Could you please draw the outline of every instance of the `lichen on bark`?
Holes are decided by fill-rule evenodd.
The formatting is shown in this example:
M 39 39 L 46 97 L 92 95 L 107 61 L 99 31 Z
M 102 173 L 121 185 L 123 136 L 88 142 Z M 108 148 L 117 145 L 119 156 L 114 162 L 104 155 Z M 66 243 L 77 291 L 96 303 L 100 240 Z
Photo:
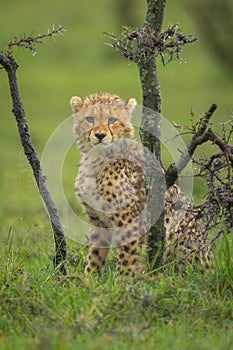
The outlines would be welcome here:
M 166 190 L 163 180 L 163 173 L 161 163 L 161 147 L 160 143 L 161 127 L 161 120 L 160 116 L 161 110 L 161 93 L 156 64 L 156 57 L 153 51 L 146 54 L 142 51 L 141 57 L 137 63 L 142 88 L 143 106 L 143 110 L 140 131 L 140 136 L 143 144 L 152 154 L 158 161 L 159 168 L 157 172 L 152 173 L 151 169 L 147 169 L 146 180 L 146 184 L 149 189 L 149 194 L 147 200 L 147 212 L 148 238 L 148 248 L 147 246 L 149 264 L 152 269 L 159 267 L 163 264 L 163 248 L 165 236 L 164 219 L 164 213 L 163 209 L 161 210 L 161 205 L 164 201 L 165 190 Z M 164 15 L 164 10 L 166 1 L 162 0 L 147 0 L 148 7 L 145 21 L 141 30 L 148 28 L 153 31 L 155 38 L 160 34 L 162 27 Z M 147 109 L 153 110 L 156 113 L 146 113 Z M 159 217 L 155 223 L 153 223 L 153 216 Z M 162 211 L 159 216 L 158 210 Z

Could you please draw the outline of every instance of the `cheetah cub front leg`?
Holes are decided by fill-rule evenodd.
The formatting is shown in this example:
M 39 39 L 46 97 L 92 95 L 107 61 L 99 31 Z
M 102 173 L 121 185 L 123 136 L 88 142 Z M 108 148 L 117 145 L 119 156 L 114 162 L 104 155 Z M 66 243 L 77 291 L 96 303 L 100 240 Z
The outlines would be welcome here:
M 130 276 L 134 277 L 136 272 L 136 266 L 138 254 L 138 240 L 136 240 L 127 245 L 121 246 L 116 249 L 117 253 L 117 266 L 118 264 L 117 279 L 118 279 L 122 276 Z
M 87 261 L 85 269 L 85 275 L 87 275 L 90 273 L 97 272 L 98 276 L 101 277 L 102 270 L 104 266 L 109 252 L 109 248 L 111 244 L 111 237 L 106 237 L 106 234 L 103 238 L 102 235 L 101 228 L 94 227 L 93 232 L 91 236 L 91 245 L 88 252 Z

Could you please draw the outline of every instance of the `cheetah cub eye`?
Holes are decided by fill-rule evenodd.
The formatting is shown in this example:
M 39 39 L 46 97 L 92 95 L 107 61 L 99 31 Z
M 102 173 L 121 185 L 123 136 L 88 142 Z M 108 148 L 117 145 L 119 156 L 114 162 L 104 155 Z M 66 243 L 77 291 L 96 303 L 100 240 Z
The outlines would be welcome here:
M 108 120 L 109 125 L 110 124 L 113 124 L 118 121 L 118 119 L 114 117 L 110 117 Z
M 94 124 L 94 117 L 90 116 L 89 116 L 87 117 L 86 118 L 86 119 L 90 124 Z

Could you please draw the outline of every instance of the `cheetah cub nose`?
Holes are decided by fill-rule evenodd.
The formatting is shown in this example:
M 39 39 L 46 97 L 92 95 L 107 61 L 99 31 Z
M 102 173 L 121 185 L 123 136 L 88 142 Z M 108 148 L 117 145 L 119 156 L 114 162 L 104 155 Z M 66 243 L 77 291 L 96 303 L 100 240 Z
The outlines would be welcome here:
M 95 133 L 95 137 L 100 141 L 101 141 L 105 138 L 106 134 L 104 133 Z

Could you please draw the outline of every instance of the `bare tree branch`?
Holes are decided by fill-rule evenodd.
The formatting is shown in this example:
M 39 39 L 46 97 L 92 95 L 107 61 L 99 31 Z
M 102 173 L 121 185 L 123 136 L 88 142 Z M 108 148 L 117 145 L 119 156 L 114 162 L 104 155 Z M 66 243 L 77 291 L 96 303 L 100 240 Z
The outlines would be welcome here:
M 12 111 L 15 117 L 21 142 L 26 156 L 31 166 L 40 194 L 44 202 L 48 212 L 53 229 L 55 244 L 55 250 L 54 265 L 60 269 L 61 273 L 66 274 L 65 262 L 66 258 L 66 243 L 64 233 L 60 221 L 58 212 L 46 184 L 46 179 L 43 173 L 38 155 L 33 145 L 30 135 L 25 113 L 19 92 L 16 73 L 18 65 L 12 56 L 12 46 L 23 46 L 30 49 L 33 48 L 35 43 L 38 43 L 39 37 L 28 39 L 29 38 L 21 39 L 18 42 L 14 41 L 9 44 L 7 53 L 8 57 L 1 52 L 0 53 L 0 63 L 7 73 L 8 75 L 9 84 L 13 106 Z M 46 34 L 46 36 L 52 36 L 53 32 Z
M 17 37 L 8 44 L 7 54 L 6 55 L 8 58 L 12 56 L 12 51 L 13 47 L 19 47 L 29 49 L 34 54 L 36 53 L 35 46 L 36 44 L 40 44 L 45 43 L 45 38 L 59 36 L 63 35 L 63 33 L 65 30 L 60 24 L 56 29 L 54 25 L 52 29 L 53 30 L 48 29 L 48 32 L 43 34 L 39 34 L 35 36 L 29 36 L 18 38 Z
M 232 135 L 233 129 L 233 123 L 231 122 L 222 124 L 222 135 L 219 136 L 209 128 L 205 134 L 205 139 L 212 142 L 217 148 L 217 152 L 213 154 L 207 159 L 193 159 L 193 161 L 199 169 L 197 176 L 203 178 L 207 185 L 205 195 L 201 204 L 193 208 L 196 213 L 196 217 L 202 221 L 203 225 L 208 232 L 214 228 L 215 237 L 212 242 L 214 242 L 224 232 L 230 233 L 233 228 L 233 164 L 232 160 L 233 154 L 233 147 L 230 143 L 230 135 Z
M 168 188 L 174 184 L 178 177 L 178 174 L 186 167 L 193 155 L 197 147 L 198 146 L 207 141 L 208 141 L 208 139 L 206 135 L 206 131 L 210 119 L 217 107 L 217 105 L 216 104 L 212 104 L 207 112 L 201 117 L 197 127 L 197 131 L 194 133 L 192 138 L 176 163 L 172 163 L 168 168 L 166 172 L 166 178 L 167 186 Z
M 198 39 L 191 36 L 184 35 L 181 31 L 178 25 L 171 26 L 164 31 L 156 35 L 156 31 L 150 25 L 143 27 L 139 30 L 137 29 L 133 30 L 129 27 L 123 26 L 121 34 L 119 38 L 112 34 L 104 32 L 111 40 L 111 43 L 107 44 L 119 51 L 122 56 L 128 60 L 133 62 L 140 63 L 142 56 L 160 56 L 164 66 L 168 63 L 174 60 L 180 60 L 180 52 L 182 52 L 182 46 L 195 42 Z
M 205 139 L 211 141 L 219 147 L 229 160 L 230 161 L 232 166 L 233 166 L 233 146 L 231 146 L 228 144 L 222 139 L 218 136 L 210 129 L 209 128 L 205 135 Z

